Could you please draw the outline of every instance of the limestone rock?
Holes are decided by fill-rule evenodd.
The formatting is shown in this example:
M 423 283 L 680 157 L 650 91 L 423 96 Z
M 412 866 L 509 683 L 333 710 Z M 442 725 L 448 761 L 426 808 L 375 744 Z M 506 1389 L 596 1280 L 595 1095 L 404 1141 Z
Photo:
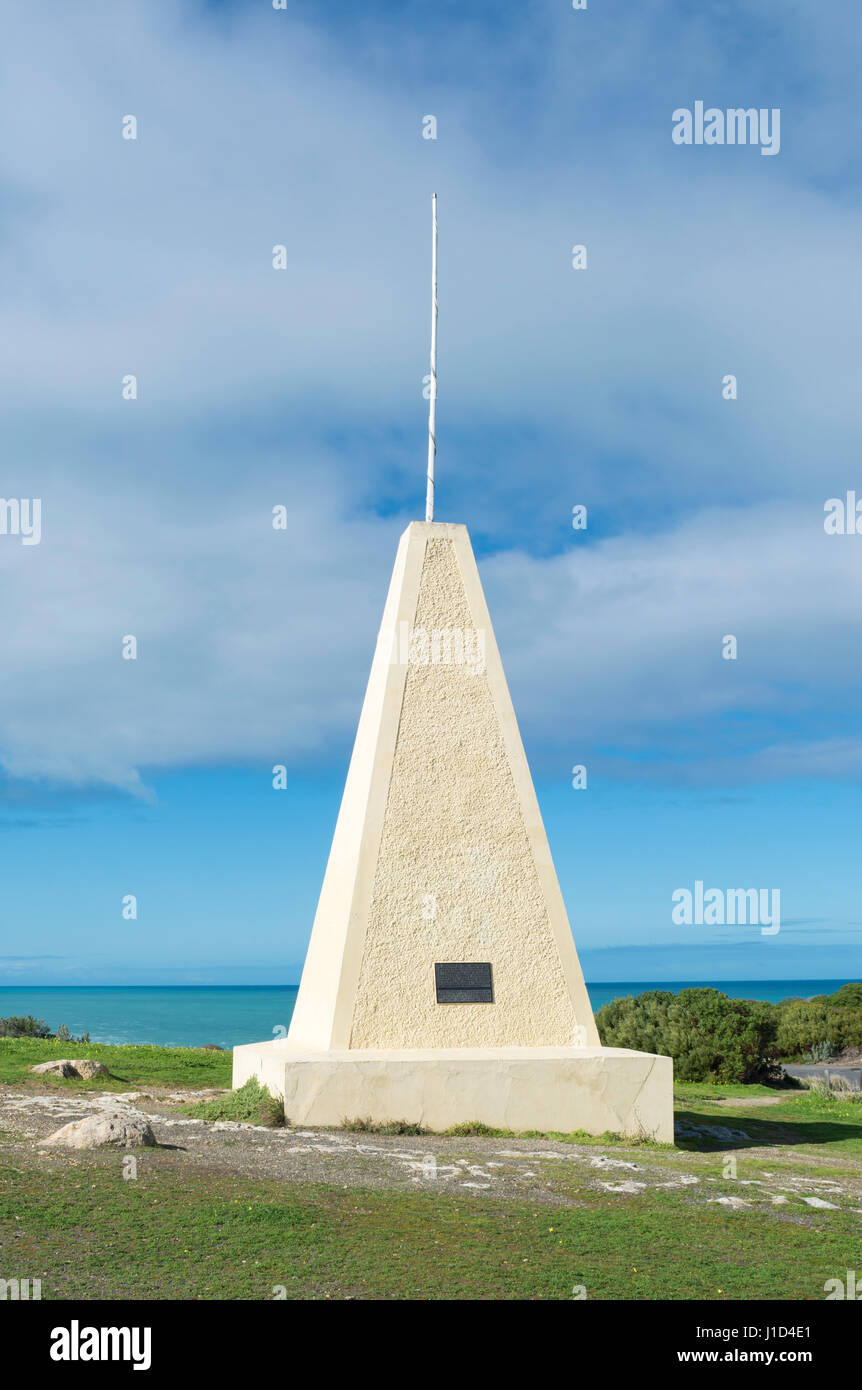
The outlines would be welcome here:
M 42 1075 L 53 1075 L 65 1077 L 71 1077 L 79 1075 L 71 1061 L 65 1059 L 42 1063 L 31 1067 L 31 1073 Z
M 100 1062 L 89 1059 L 58 1059 L 33 1066 L 30 1070 L 35 1074 L 44 1074 L 61 1076 L 67 1078 L 90 1079 L 100 1076 L 106 1076 L 110 1074 L 107 1067 Z
M 67 1124 L 43 1141 L 41 1146 L 89 1149 L 107 1145 L 125 1148 L 154 1145 L 156 1141 L 150 1125 L 145 1116 L 126 1112 L 101 1112 Z

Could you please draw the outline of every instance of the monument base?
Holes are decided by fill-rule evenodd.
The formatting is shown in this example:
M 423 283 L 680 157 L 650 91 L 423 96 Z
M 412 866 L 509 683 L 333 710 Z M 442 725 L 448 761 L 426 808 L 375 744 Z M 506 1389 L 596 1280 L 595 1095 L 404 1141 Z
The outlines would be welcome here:
M 272 1093 L 284 1097 L 286 1118 L 293 1125 L 342 1126 L 346 1120 L 369 1119 L 375 1123 L 405 1121 L 438 1132 L 469 1121 L 514 1131 L 610 1133 L 673 1143 L 673 1074 L 671 1058 L 616 1048 L 519 1047 L 487 1049 L 396 1050 L 350 1050 L 313 1053 L 290 1048 L 286 1039 L 236 1046 L 233 1051 L 233 1088 L 254 1077 Z

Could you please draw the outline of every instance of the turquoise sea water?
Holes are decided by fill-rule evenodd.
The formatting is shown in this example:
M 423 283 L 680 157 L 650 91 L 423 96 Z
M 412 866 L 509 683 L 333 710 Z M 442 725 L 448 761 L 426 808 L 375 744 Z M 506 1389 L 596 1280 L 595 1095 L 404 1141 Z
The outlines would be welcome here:
M 94 1041 L 110 1043 L 153 1043 L 168 1046 L 200 1046 L 210 1042 L 225 1048 L 278 1036 L 289 1024 L 298 990 L 292 986 L 61 987 L 0 987 L 0 1017 L 31 1014 L 45 1021 L 54 1032 L 63 1022 L 76 1037 L 86 1030 Z M 733 997 L 776 1002 L 789 996 L 802 997 L 835 992 L 846 980 L 618 982 L 587 984 L 594 1011 L 613 999 L 656 989 L 676 991 L 706 983 Z

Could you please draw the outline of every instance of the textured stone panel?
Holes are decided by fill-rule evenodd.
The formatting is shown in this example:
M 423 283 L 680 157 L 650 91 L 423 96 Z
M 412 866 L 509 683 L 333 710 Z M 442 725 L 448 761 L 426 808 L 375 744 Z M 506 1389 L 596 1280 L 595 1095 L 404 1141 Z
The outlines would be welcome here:
M 420 1048 L 571 1045 L 577 1026 L 486 673 L 468 663 L 409 662 L 350 1035 L 350 1048 Z M 454 546 L 448 537 L 427 542 L 414 627 L 430 634 L 450 629 L 475 630 L 474 615 L 469 611 Z M 436 1003 L 435 961 L 489 961 L 493 967 L 494 1003 L 449 1007 Z

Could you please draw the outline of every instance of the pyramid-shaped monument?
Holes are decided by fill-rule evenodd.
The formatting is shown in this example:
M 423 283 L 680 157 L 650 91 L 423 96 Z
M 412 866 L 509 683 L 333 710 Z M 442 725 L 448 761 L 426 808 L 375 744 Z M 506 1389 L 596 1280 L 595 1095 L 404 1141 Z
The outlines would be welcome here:
M 672 1141 L 672 1065 L 669 1058 L 601 1047 L 466 527 L 425 521 L 409 525 L 401 539 L 296 1004 L 287 1038 L 234 1049 L 234 1086 L 253 1076 L 284 1097 L 288 1121 L 335 1126 L 353 1118 L 417 1123 L 435 1131 L 472 1120 L 511 1130 L 614 1132 Z

